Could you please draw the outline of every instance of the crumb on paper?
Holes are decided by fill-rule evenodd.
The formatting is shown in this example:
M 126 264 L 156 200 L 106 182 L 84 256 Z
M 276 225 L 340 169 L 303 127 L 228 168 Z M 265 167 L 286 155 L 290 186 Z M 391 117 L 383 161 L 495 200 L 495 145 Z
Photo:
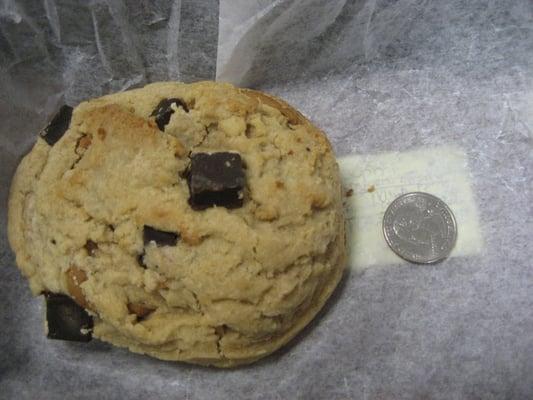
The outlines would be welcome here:
M 375 187 L 376 186 L 372 185 L 368 187 L 367 192 L 370 193 L 374 192 L 375 191 Z
M 89 335 L 87 334 L 92 333 L 92 327 L 91 329 L 85 328 L 81 328 L 80 330 L 81 334 L 85 335 Z
M 353 189 L 350 189 L 346 191 L 345 196 L 347 197 L 351 197 L 353 195 L 354 191 Z

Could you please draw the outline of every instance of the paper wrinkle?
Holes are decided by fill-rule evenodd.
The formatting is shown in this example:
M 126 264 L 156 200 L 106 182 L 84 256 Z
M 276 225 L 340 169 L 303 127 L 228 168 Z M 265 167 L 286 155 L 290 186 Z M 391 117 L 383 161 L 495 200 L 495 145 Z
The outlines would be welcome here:
M 354 1 L 338 0 L 330 1 L 322 0 L 253 2 L 246 9 L 248 13 L 243 13 L 241 1 L 222 1 L 220 5 L 219 45 L 217 67 L 217 79 L 245 86 L 260 85 L 267 82 L 292 80 L 334 69 L 342 69 L 356 62 L 368 61 L 374 58 L 380 50 L 384 49 L 408 28 L 411 20 L 419 12 L 417 8 L 423 6 L 425 0 L 402 0 L 394 2 L 375 0 Z M 277 74 L 278 69 L 283 70 L 283 74 Z
M 17 0 L 7 0 L 2 3 L 2 7 L 0 10 L 0 14 L 13 22 L 17 24 L 21 22 L 22 18 L 22 16 L 17 6 L 16 1 Z
M 5 0 L 0 7 L 0 88 L 15 80 L 20 87 L 25 80 L 26 87 L 19 106 L 37 113 L 45 120 L 51 110 L 36 102 L 29 95 L 29 86 L 35 86 L 55 95 L 59 101 L 75 105 L 85 99 L 131 88 L 153 81 L 166 80 L 190 80 L 213 79 L 216 61 L 212 44 L 202 42 L 216 36 L 218 25 L 213 17 L 218 15 L 218 9 L 207 8 L 205 4 L 191 0 L 158 1 L 140 1 L 135 4 L 119 0 L 97 0 L 84 2 L 57 0 L 44 0 L 40 2 L 25 0 Z M 194 16 L 195 22 L 205 24 L 204 38 L 191 26 L 183 26 L 181 8 L 186 3 L 189 9 L 195 10 L 200 14 Z M 190 68 L 190 60 L 202 64 L 202 68 Z M 188 71 L 183 72 L 184 60 Z M 52 108 L 59 107 L 57 102 Z
M 180 0 L 175 0 L 172 5 L 169 21 L 169 28 L 167 36 L 167 47 L 168 71 L 169 79 L 179 80 L 179 52 L 177 39 L 179 34 L 181 2 Z
M 60 32 L 59 27 L 59 20 L 55 0 L 44 0 L 43 4 L 45 9 L 47 19 L 48 19 L 50 27 L 51 28 L 56 40 L 60 42 L 61 40 Z

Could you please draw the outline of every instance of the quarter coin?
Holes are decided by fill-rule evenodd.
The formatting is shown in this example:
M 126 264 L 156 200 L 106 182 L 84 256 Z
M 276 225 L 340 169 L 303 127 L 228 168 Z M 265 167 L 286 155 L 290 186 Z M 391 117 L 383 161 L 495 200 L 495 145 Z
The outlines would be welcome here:
M 440 199 L 430 194 L 421 192 L 412 192 L 400 196 L 391 203 L 385 212 L 383 220 L 383 230 L 386 241 L 391 249 L 399 256 L 410 262 L 421 263 L 434 263 L 448 256 L 455 244 L 457 235 L 457 228 L 455 218 L 449 207 Z

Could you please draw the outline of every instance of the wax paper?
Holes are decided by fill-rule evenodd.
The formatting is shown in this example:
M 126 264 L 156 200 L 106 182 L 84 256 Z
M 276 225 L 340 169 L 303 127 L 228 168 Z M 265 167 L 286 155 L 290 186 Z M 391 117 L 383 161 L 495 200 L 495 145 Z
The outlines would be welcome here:
M 533 47 L 533 3 L 529 0 L 321 0 L 119 1 L 1 0 L 0 7 L 0 133 L 1 174 L 0 295 L 0 398 L 12 399 L 227 399 L 533 399 Z M 340 286 L 319 316 L 287 347 L 252 366 L 223 370 L 160 361 L 94 340 L 88 344 L 50 341 L 43 334 L 43 299 L 31 297 L 28 286 L 16 268 L 6 237 L 6 204 L 11 177 L 19 161 L 57 106 L 159 80 L 216 79 L 272 92 L 291 102 L 327 133 L 338 156 L 346 191 L 354 191 L 345 201 L 350 237 L 351 260 Z M 449 258 L 435 265 L 414 265 L 396 258 L 379 235 L 379 221 L 387 205 L 398 193 L 423 189 L 445 199 L 457 216 L 459 242 Z

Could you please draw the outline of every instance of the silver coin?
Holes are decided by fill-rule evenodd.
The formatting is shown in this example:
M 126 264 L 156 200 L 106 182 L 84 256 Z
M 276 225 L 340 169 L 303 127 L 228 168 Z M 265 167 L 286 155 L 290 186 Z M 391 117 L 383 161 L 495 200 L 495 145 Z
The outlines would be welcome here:
M 457 235 L 457 228 L 454 215 L 447 205 L 440 199 L 427 193 L 419 192 L 412 192 L 400 196 L 391 203 L 385 212 L 383 220 L 383 230 L 385 238 L 390 248 L 399 256 L 408 261 L 419 263 L 434 263 L 448 256 L 455 244 Z

